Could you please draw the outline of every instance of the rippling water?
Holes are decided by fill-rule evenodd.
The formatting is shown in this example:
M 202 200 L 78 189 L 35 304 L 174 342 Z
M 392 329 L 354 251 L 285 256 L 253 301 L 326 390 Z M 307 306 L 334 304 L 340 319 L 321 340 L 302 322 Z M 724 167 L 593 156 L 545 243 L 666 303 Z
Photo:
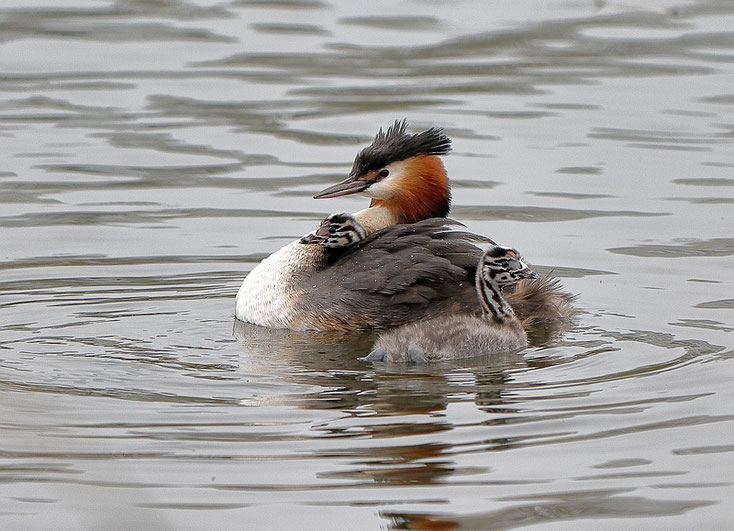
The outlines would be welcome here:
M 734 490 L 734 333 L 734 6 L 730 1 L 562 2 L 325 2 L 310 0 L 194 2 L 5 0 L 0 7 L 0 258 L 0 525 L 3 529 L 96 528 L 502 529 L 533 525 L 549 528 L 724 528 L 731 525 Z M 442 125 L 455 143 L 445 162 L 454 186 L 454 216 L 479 232 L 517 247 L 540 271 L 553 270 L 579 298 L 579 324 L 557 344 L 537 346 L 518 355 L 430 367 L 370 365 L 357 359 L 369 351 L 371 336 L 267 330 L 233 321 L 234 296 L 243 277 L 260 259 L 311 228 L 328 212 L 363 208 L 364 198 L 312 201 L 313 192 L 344 177 L 355 154 L 381 127 L 406 116 L 414 130 Z

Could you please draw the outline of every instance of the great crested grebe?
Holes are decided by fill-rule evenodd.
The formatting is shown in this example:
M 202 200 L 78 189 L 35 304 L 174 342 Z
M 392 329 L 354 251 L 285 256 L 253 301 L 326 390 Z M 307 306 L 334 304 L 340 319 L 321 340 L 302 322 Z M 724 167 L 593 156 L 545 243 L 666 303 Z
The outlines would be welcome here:
M 371 198 L 370 207 L 353 214 L 353 219 L 369 234 L 355 244 L 333 248 L 296 240 L 272 254 L 255 267 L 244 280 L 237 295 L 235 315 L 238 319 L 267 327 L 300 330 L 351 330 L 393 327 L 447 312 L 479 313 L 480 309 L 474 289 L 474 275 L 483 250 L 475 244 L 491 242 L 486 237 L 450 228 L 458 223 L 445 218 L 450 208 L 450 189 L 445 170 L 438 156 L 450 152 L 450 140 L 439 128 L 412 135 L 406 132 L 406 122 L 396 121 L 386 132 L 380 131 L 372 143 L 358 154 L 347 179 L 316 194 L 314 198 L 327 198 L 359 193 Z M 542 322 L 556 328 L 567 322 L 574 312 L 570 296 L 562 291 L 557 281 L 547 278 L 522 281 L 515 291 L 506 297 L 523 323 Z
M 369 361 L 419 362 L 434 361 L 444 361 L 524 349 L 528 343 L 524 328 L 503 296 L 502 289 L 516 284 L 522 279 L 535 279 L 538 275 L 528 268 L 514 249 L 492 245 L 483 255 L 477 267 L 475 289 L 482 312 L 481 316 L 470 314 L 441 316 L 407 324 L 384 333 L 377 340 L 373 350 L 365 359 Z

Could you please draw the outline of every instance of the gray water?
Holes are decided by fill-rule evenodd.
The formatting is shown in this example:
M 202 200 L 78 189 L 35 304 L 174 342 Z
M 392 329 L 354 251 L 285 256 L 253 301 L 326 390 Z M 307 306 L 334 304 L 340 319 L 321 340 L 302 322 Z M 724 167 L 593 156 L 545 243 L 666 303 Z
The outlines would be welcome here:
M 1 0 L 0 16 L 0 529 L 501 529 L 527 526 L 548 529 L 722 529 L 732 526 L 734 485 L 734 8 L 731 1 L 323 2 L 319 0 L 154 1 Z M 355 197 L 316 201 L 310 195 L 346 176 L 355 153 L 396 118 L 407 118 L 413 131 L 440 125 L 453 140 L 454 152 L 444 160 L 455 190 L 452 215 L 476 231 L 516 247 L 541 271 L 553 270 L 579 299 L 580 318 L 560 342 L 533 347 L 517 355 L 436 366 L 373 365 L 357 360 L 369 350 L 372 336 L 274 331 L 234 322 L 234 298 L 241 279 L 265 256 L 314 227 L 327 212 L 362 209 L 367 200 Z

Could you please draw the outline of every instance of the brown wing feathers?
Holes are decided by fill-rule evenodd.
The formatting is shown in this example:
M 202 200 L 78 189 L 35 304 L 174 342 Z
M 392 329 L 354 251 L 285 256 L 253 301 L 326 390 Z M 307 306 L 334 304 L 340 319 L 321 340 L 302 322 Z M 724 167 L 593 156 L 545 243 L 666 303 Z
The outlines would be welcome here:
M 393 327 L 427 317 L 456 312 L 474 314 L 480 311 L 474 284 L 476 266 L 483 252 L 477 243 L 494 243 L 489 238 L 452 228 L 460 223 L 444 218 L 433 218 L 411 224 L 395 225 L 376 232 L 354 245 L 333 252 L 330 266 L 308 278 L 295 304 L 309 327 L 351 330 L 357 329 Z M 555 328 L 565 326 L 575 311 L 571 303 L 573 298 L 562 290 L 557 280 L 545 277 L 539 279 L 521 281 L 514 293 L 507 293 L 506 298 L 524 325 L 542 321 Z
M 308 284 L 298 302 L 304 311 L 325 314 L 329 323 L 339 322 L 346 328 L 388 327 L 419 319 L 427 315 L 459 308 L 472 312 L 479 309 L 473 285 L 474 271 L 483 250 L 471 243 L 488 240 L 483 237 L 462 231 L 450 232 L 450 226 L 459 224 L 441 217 L 412 224 L 392 226 L 377 232 L 337 256 L 332 256 L 332 264 L 309 279 Z M 338 300 L 333 300 L 333 293 L 340 293 Z

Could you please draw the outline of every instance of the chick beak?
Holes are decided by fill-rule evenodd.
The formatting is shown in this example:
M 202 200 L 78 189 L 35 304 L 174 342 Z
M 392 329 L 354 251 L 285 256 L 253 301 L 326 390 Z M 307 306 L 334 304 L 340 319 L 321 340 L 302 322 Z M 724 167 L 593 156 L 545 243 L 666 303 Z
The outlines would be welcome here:
M 328 239 L 329 233 L 329 225 L 326 223 L 322 223 L 316 231 L 308 234 L 302 237 L 299 241 L 302 244 L 318 244 L 323 242 Z
M 299 243 L 306 245 L 312 244 L 316 244 L 320 243 L 326 239 L 314 233 L 310 233 L 300 238 Z
M 366 190 L 373 182 L 361 179 L 354 176 L 351 176 L 346 179 L 319 192 L 313 196 L 314 199 L 331 198 L 354 194 Z
M 536 279 L 539 277 L 537 273 L 532 270 L 524 264 L 526 266 L 521 269 L 516 271 L 516 277 L 523 279 Z

